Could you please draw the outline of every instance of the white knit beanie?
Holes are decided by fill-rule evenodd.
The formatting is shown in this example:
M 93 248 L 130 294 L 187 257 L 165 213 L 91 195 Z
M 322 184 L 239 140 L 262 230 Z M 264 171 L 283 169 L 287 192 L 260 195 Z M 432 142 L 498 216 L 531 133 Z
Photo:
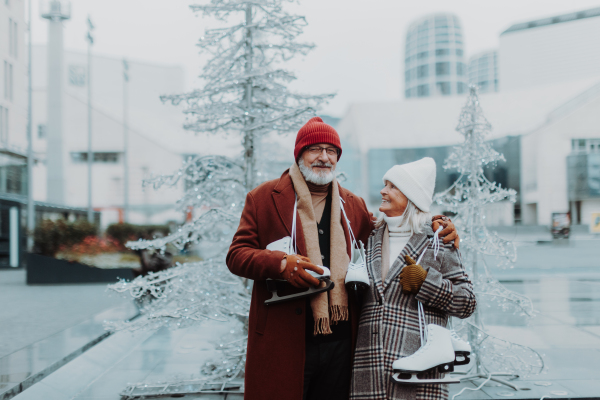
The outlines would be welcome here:
M 436 173 L 436 164 L 434 160 L 428 156 L 417 161 L 400 165 L 396 165 L 386 172 L 383 178 L 384 186 L 386 181 L 390 182 L 395 186 L 418 208 L 424 212 L 429 212 L 435 187 Z

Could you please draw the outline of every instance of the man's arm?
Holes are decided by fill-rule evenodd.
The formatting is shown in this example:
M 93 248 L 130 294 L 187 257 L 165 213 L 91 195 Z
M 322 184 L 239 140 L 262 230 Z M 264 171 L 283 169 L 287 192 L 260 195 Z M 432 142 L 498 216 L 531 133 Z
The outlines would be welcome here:
M 226 263 L 231 272 L 236 275 L 253 280 L 278 279 L 281 275 L 282 260 L 286 253 L 279 251 L 272 251 L 264 249 L 260 249 L 259 245 L 257 213 L 255 201 L 251 193 L 248 193 L 238 229 L 234 236 L 232 243 L 227 254 Z
M 432 218 L 432 228 L 434 232 L 441 226 L 444 228 L 440 233 L 439 236 L 443 239 L 443 243 L 447 244 L 448 243 L 453 242 L 454 247 L 458 250 L 460 239 L 457 232 L 455 227 L 451 220 L 447 217 L 442 215 L 437 215 Z

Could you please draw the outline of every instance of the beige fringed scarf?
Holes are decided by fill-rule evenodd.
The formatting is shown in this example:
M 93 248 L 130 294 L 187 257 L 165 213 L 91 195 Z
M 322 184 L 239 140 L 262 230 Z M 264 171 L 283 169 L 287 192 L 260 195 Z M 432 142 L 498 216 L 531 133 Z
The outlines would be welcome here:
M 349 261 L 349 257 L 347 253 L 344 231 L 342 226 L 341 213 L 337 180 L 334 178 L 332 185 L 332 201 L 330 235 L 330 264 L 331 278 L 335 285 L 331 291 L 314 295 L 310 301 L 315 321 L 314 334 L 332 334 L 330 324 L 335 324 L 339 321 L 347 321 L 349 318 L 347 293 L 345 287 L 345 278 Z M 295 162 L 290 169 L 289 173 L 293 183 L 295 191 L 298 197 L 298 212 L 303 230 L 308 256 L 313 264 L 321 265 L 321 254 L 318 237 L 317 224 L 312 204 L 311 194 L 298 166 Z

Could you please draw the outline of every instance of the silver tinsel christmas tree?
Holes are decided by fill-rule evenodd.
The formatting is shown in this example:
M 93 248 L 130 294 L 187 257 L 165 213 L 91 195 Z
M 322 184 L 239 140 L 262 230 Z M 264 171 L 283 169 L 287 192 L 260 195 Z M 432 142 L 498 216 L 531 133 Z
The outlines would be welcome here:
M 288 85 L 296 77 L 281 66 L 295 56 L 306 54 L 315 46 L 295 41 L 306 25 L 304 17 L 290 14 L 282 7 L 291 0 L 212 0 L 190 6 L 193 10 L 228 26 L 206 31 L 198 44 L 202 51 L 213 56 L 204 67 L 201 77 L 203 87 L 189 93 L 162 97 L 162 101 L 183 105 L 186 118 L 185 129 L 202 134 L 240 135 L 244 148 L 243 158 L 235 160 L 220 156 L 198 156 L 189 158 L 175 174 L 153 177 L 143 184 L 157 188 L 184 183 L 186 189 L 184 197 L 176 204 L 182 213 L 194 212 L 195 218 L 164 238 L 128 243 L 130 249 L 163 249 L 170 243 L 181 249 L 193 244 L 210 250 L 210 257 L 203 262 L 182 264 L 168 270 L 111 285 L 112 290 L 132 296 L 142 305 L 140 317 L 132 321 L 113 321 L 107 326 L 114 330 L 132 329 L 181 328 L 209 319 L 233 323 L 239 321 L 236 333 L 224 347 L 223 359 L 206 366 L 200 379 L 209 379 L 219 384 L 237 376 L 244 369 L 250 294 L 249 283 L 230 274 L 223 260 L 240 217 L 246 193 L 267 177 L 273 177 L 273 171 L 259 170 L 264 163 L 256 158 L 261 138 L 271 133 L 286 134 L 295 131 L 316 113 L 317 108 L 334 95 L 305 95 L 290 92 Z M 169 382 L 156 385 L 132 385 L 123 392 L 132 397 L 138 389 L 142 395 L 149 395 L 148 386 L 167 394 L 190 382 Z
M 484 173 L 485 167 L 494 167 L 498 161 L 504 161 L 503 155 L 494 150 L 486 140 L 486 136 L 491 130 L 491 126 L 485 117 L 480 105 L 476 87 L 471 85 L 467 103 L 462 109 L 456 130 L 464 136 L 464 142 L 455 148 L 446 161 L 444 168 L 458 171 L 460 177 L 445 191 L 436 195 L 433 201 L 443 206 L 445 210 L 456 213 L 454 220 L 461 238 L 461 251 L 465 267 L 473 282 L 478 299 L 479 306 L 474 314 L 460 325 L 454 325 L 458 331 L 467 331 L 475 358 L 474 369 L 465 379 L 488 378 L 512 387 L 515 386 L 497 377 L 502 376 L 512 377 L 534 373 L 539 373 L 543 367 L 543 361 L 539 354 L 531 349 L 493 336 L 484 328 L 482 305 L 493 301 L 505 311 L 516 313 L 526 318 L 535 315 L 530 298 L 506 289 L 490 272 L 490 262 L 501 268 L 512 267 L 516 259 L 516 250 L 514 244 L 501 238 L 494 232 L 490 232 L 484 224 L 486 209 L 489 205 L 500 202 L 515 203 L 516 193 L 513 189 L 503 188 L 487 179 Z

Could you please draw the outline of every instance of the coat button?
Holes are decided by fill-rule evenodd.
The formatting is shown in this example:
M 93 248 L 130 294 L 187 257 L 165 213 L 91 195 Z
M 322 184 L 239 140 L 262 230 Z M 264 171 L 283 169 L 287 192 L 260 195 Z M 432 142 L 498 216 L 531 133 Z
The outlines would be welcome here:
M 325 233 L 324 232 L 323 229 L 319 229 L 318 231 L 320 235 L 321 233 L 321 235 Z
M 301 308 L 297 308 L 295 311 L 295 312 L 297 315 L 301 315 L 302 314 L 302 310 Z
M 322 260 L 326 259 L 325 258 L 325 256 L 323 255 L 321 255 Z

